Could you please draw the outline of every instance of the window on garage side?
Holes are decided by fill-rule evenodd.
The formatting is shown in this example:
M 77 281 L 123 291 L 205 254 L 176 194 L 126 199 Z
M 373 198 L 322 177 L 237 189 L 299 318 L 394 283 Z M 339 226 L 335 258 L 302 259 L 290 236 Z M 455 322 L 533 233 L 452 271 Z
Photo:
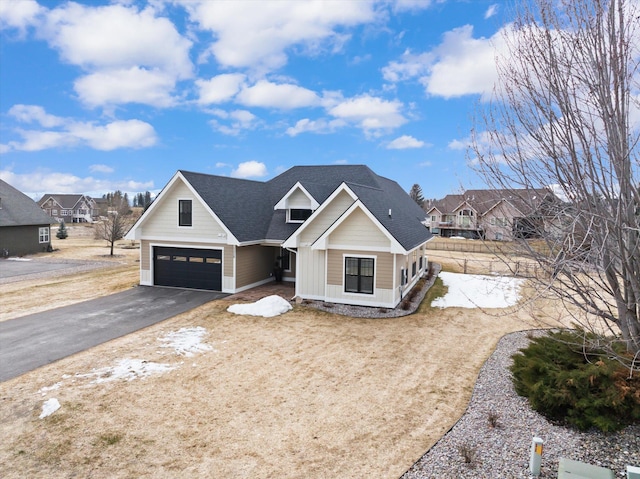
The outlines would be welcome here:
M 179 226 L 184 227 L 191 227 L 193 223 L 192 222 L 192 200 L 179 200 L 178 204 L 179 214 Z
M 49 243 L 50 241 L 50 228 L 48 227 L 40 227 L 39 230 L 39 243 Z
M 345 257 L 345 291 L 347 292 L 373 294 L 374 262 L 374 258 Z

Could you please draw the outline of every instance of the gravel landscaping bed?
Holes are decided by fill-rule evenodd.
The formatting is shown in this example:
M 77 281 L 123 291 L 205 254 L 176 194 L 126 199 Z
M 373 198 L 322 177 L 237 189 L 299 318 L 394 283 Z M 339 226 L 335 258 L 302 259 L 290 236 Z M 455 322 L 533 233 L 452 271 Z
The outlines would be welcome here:
M 640 423 L 616 433 L 606 434 L 595 431 L 583 433 L 553 424 L 530 408 L 526 399 L 518 396 L 513 387 L 509 368 L 513 354 L 528 344 L 528 335 L 543 332 L 516 332 L 503 337 L 499 342 L 495 351 L 480 371 L 468 409 L 452 429 L 406 472 L 401 479 L 451 478 L 462 479 L 494 478 L 498 479 L 534 477 L 529 473 L 529 457 L 532 438 L 539 437 L 544 441 L 540 478 L 556 478 L 559 458 L 563 457 L 609 468 L 620 478 L 626 477 L 626 465 L 640 466 Z

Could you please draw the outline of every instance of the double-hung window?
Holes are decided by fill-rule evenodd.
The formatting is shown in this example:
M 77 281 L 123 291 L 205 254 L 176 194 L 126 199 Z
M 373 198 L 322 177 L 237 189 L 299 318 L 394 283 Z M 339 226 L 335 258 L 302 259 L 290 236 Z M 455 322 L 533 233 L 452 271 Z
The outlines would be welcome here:
M 40 227 L 39 230 L 39 243 L 49 243 L 50 239 L 50 228 L 48 227 Z
M 374 258 L 345 257 L 345 291 L 347 292 L 373 294 L 374 266 Z
M 179 200 L 178 203 L 179 217 L 178 222 L 179 226 L 184 227 L 190 227 L 193 225 L 192 220 L 192 200 Z

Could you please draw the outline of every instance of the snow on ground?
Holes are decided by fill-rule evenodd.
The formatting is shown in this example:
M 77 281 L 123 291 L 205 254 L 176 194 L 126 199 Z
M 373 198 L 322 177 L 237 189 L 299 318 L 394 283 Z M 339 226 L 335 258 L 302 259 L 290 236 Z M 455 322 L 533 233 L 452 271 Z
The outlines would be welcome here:
M 505 308 L 515 305 L 520 297 L 520 289 L 526 280 L 519 278 L 496 276 L 489 276 L 441 272 L 439 276 L 448 290 L 446 295 L 433 301 L 431 306 L 443 308 L 451 307 L 474 308 Z
M 207 335 L 207 330 L 202 327 L 195 327 L 191 328 L 182 328 L 177 331 L 171 332 L 158 340 L 165 344 L 160 347 L 167 348 L 173 348 L 177 354 L 189 357 L 197 353 L 212 350 L 213 348 L 209 345 L 202 342 L 203 337 Z
M 228 307 L 227 311 L 237 314 L 268 317 L 272 317 L 283 314 L 292 309 L 292 307 L 288 301 L 277 295 L 272 295 L 261 299 L 254 303 L 244 304 L 235 304 Z
M 59 401 L 55 398 L 51 398 L 44 402 L 42 409 L 42 412 L 38 418 L 42 419 L 49 416 L 59 409 L 60 405 Z
M 178 368 L 178 364 L 157 363 L 141 359 L 124 358 L 119 360 L 115 365 L 99 368 L 95 368 L 89 373 L 70 375 L 64 375 L 62 379 L 74 382 L 78 379 L 90 379 L 89 384 L 100 384 L 118 380 L 131 381 L 137 379 L 143 379 L 156 374 L 160 374 Z M 177 331 L 170 332 L 158 340 L 163 343 L 160 347 L 167 348 L 173 348 L 178 355 L 185 356 L 192 356 L 196 353 L 212 350 L 212 347 L 202 342 L 203 337 L 207 335 L 207 330 L 201 326 L 191 328 L 182 328 Z M 61 381 L 50 386 L 41 388 L 38 393 L 45 397 L 49 392 L 60 389 L 63 385 Z
M 10 258 L 5 258 L 9 261 L 31 261 L 31 259 L 30 258 L 14 257 L 8 257 Z
M 94 378 L 90 384 L 98 384 L 123 379 L 121 380 L 131 381 L 140 378 L 145 378 L 155 374 L 159 374 L 176 368 L 177 366 L 161 363 L 150 362 L 145 360 L 124 358 L 118 361 L 117 365 L 92 370 L 92 372 L 84 374 L 76 374 L 75 378 Z

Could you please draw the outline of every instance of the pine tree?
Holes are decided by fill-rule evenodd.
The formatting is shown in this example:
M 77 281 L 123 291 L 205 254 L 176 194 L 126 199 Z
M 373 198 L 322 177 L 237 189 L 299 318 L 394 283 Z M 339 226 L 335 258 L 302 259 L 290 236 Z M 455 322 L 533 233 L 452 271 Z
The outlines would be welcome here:
M 59 239 L 66 239 L 68 236 L 68 232 L 64 221 L 61 221 L 56 236 Z
M 422 207 L 425 201 L 423 196 L 421 187 L 417 184 L 414 184 L 411 189 L 409 193 L 410 196 L 418 205 Z

